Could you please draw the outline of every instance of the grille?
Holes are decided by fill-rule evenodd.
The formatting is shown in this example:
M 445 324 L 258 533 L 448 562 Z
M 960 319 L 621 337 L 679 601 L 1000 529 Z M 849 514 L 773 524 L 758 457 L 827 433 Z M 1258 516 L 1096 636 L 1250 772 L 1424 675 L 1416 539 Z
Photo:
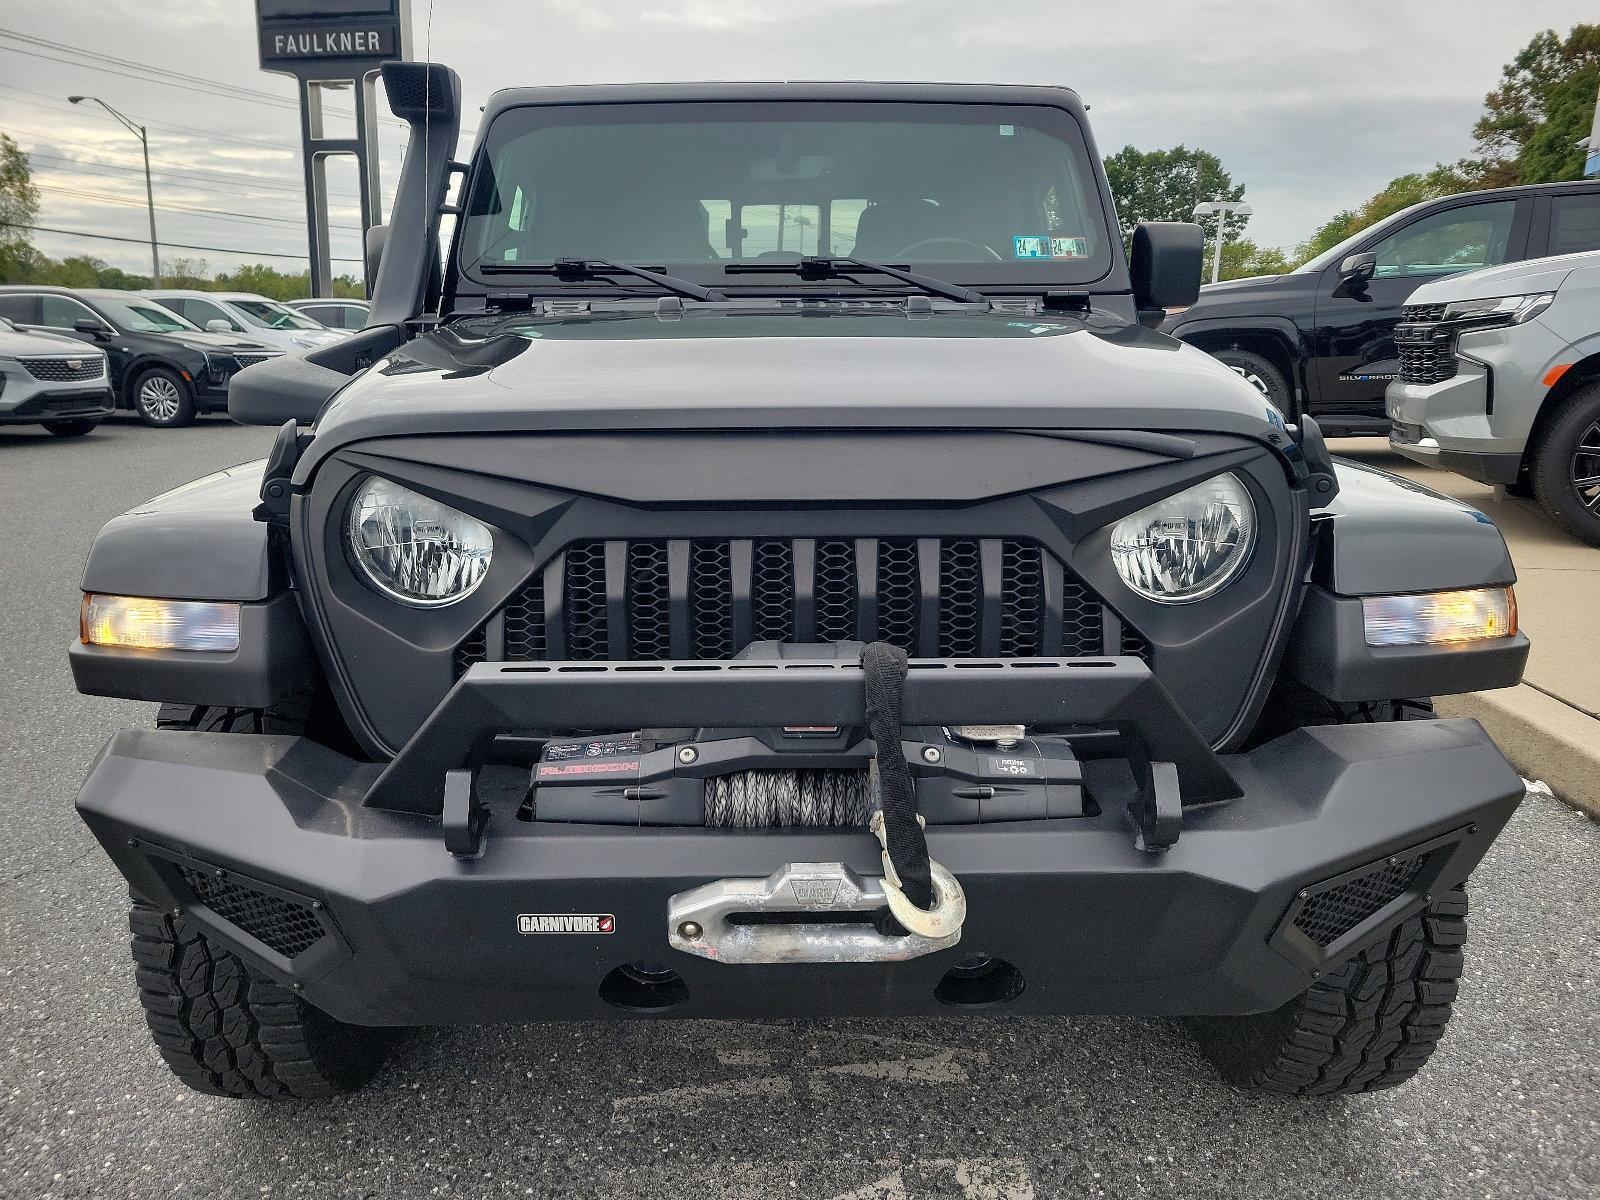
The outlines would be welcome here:
M 255 353 L 247 352 L 238 352 L 233 355 L 240 369 L 258 364 L 272 358 L 279 357 L 275 354 L 260 352 Z
M 476 661 L 728 659 L 755 640 L 787 642 L 888 641 L 921 658 L 1148 655 L 1148 643 L 1055 558 L 1033 542 L 999 539 L 768 539 L 595 541 L 572 544 L 514 594 L 503 611 L 455 650 L 457 675 Z
M 42 381 L 61 382 L 78 382 L 101 378 L 104 374 L 105 360 L 101 355 L 96 355 L 70 358 L 38 358 L 18 360 L 33 377 Z
M 1401 380 L 1408 383 L 1430 384 L 1453 378 L 1457 372 L 1453 332 L 1448 328 L 1438 324 L 1443 315 L 1445 305 L 1416 305 L 1404 307 L 1401 325 L 1397 327 L 1394 335 L 1399 357 Z
M 1427 861 L 1427 855 L 1418 855 L 1409 859 L 1386 864 L 1350 880 L 1309 897 L 1294 919 L 1294 926 L 1320 946 L 1326 948 L 1409 890 Z
M 222 919 L 234 925 L 285 958 L 293 958 L 311 948 L 324 936 L 324 928 L 309 906 L 268 894 L 247 886 L 230 877 L 217 876 L 195 867 L 183 865 L 179 869 L 184 880 L 197 898 Z

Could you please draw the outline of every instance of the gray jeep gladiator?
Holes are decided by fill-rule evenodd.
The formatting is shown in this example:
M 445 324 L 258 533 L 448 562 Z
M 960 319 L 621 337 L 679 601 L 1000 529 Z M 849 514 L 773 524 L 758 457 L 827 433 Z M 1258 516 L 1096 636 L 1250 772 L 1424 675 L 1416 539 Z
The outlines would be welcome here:
M 557 87 L 498 92 L 468 161 L 456 162 L 460 81 L 436 63 L 386 65 L 388 102 L 412 132 L 390 225 L 373 235 L 372 327 L 339 344 L 245 369 L 231 384 L 233 417 L 281 427 L 269 459 L 188 485 L 108 524 L 88 557 L 74 677 L 84 693 L 160 702 L 157 728 L 116 734 L 84 782 L 77 808 L 130 884 L 138 991 L 162 1057 L 195 1089 L 242 1097 L 317 1097 L 371 1078 L 398 1030 L 417 1025 L 614 1018 L 1130 1014 L 1182 1017 L 1229 1081 L 1291 1094 L 1369 1091 L 1408 1079 L 1441 1038 L 1462 969 L 1467 878 L 1523 797 L 1525 785 L 1475 721 L 1433 719 L 1429 697 L 1515 684 L 1525 662 L 1505 542 L 1482 514 L 1401 480 L 1331 461 L 1312 419 L 1291 426 L 1230 368 L 1152 328 L 1198 289 L 1201 234 L 1191 225 L 1141 225 L 1127 255 L 1079 97 L 1058 88 L 892 84 Z

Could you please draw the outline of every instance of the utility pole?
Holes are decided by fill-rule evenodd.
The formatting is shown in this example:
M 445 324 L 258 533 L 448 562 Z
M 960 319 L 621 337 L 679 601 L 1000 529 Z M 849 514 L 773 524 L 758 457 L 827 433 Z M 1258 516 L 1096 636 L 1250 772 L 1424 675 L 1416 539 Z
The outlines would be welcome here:
M 94 96 L 74 95 L 68 97 L 70 103 L 75 105 L 87 100 L 97 103 L 125 127 L 139 138 L 141 143 L 146 187 L 150 245 L 152 258 L 152 282 L 154 287 L 161 287 L 158 246 L 148 146 L 147 129 L 124 115 L 103 100 Z
M 1220 265 L 1227 221 L 1230 214 L 1248 218 L 1253 212 L 1252 207 L 1244 202 L 1214 201 L 1196 204 L 1191 215 L 1197 219 L 1214 214 L 1218 218 L 1210 282 L 1214 284 L 1218 282 L 1220 277 Z

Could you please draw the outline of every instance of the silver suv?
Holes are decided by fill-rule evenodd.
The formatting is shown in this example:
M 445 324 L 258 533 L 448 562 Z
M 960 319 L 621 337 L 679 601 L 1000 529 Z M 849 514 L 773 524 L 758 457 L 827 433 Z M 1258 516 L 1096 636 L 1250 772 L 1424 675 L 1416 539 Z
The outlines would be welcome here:
M 1481 481 L 1506 485 L 1514 494 L 1534 495 L 1557 524 L 1585 541 L 1600 546 L 1600 250 L 1511 264 L 1430 282 L 1412 292 L 1396 335 L 1401 374 L 1386 390 L 1392 448 L 1414 460 L 1451 469 Z
M 105 352 L 68 337 L 20 330 L 0 316 L 0 424 L 40 424 L 57 436 L 82 436 L 112 412 L 112 400 Z

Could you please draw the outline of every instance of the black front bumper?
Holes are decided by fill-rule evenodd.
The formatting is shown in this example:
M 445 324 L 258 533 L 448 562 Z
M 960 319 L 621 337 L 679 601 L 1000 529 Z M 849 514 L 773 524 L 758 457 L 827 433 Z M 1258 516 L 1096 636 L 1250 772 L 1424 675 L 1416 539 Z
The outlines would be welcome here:
M 270 974 L 299 986 L 308 1000 L 347 1022 L 395 1025 L 618 1017 L 599 989 L 622 963 L 662 963 L 680 974 L 688 995 L 670 1015 L 726 1017 L 944 1013 L 934 989 L 953 966 L 978 953 L 1012 963 L 1026 984 L 1008 1008 L 1019 1013 L 1217 1014 L 1268 1011 L 1300 992 L 1321 972 L 1422 906 L 1430 892 L 1462 882 L 1517 806 L 1524 786 L 1476 722 L 1459 720 L 1303 729 L 1247 754 L 1209 757 L 1238 795 L 1184 806 L 1180 839 L 1162 854 L 1138 850 L 1127 806 L 1103 793 L 1094 816 L 929 827 L 930 850 L 964 885 L 969 911 L 959 946 L 903 962 L 733 966 L 677 952 L 668 943 L 668 899 L 716 879 L 766 877 L 787 863 L 842 862 L 863 876 L 881 875 L 877 844 L 865 831 L 651 828 L 516 820 L 515 801 L 488 801 L 492 816 L 482 856 L 464 859 L 445 852 L 438 815 L 374 803 L 404 793 L 421 810 L 434 803 L 434 768 L 442 775 L 468 747 L 438 738 L 470 714 L 480 733 L 518 724 L 540 685 L 515 687 L 510 668 L 477 668 L 386 776 L 304 739 L 172 732 L 128 732 L 115 737 L 85 782 L 77 807 L 139 894 L 188 915 Z M 1164 721 L 1134 660 L 1111 660 L 1073 705 L 1157 754 L 1194 755 L 1181 730 L 1150 728 Z M 1401 870 L 1405 886 L 1347 931 L 1321 945 L 1297 927 L 1297 916 L 1332 884 Z M 939 705 L 983 694 L 987 685 L 914 686 L 906 694 L 907 718 L 945 720 Z M 519 915 L 609 915 L 608 931 L 527 934 Z M 294 937 L 287 957 L 242 932 L 266 912 Z M 613 684 L 620 713 L 647 693 L 671 699 L 672 686 Z M 849 689 L 774 686 L 814 707 Z M 1010 692 L 1021 709 L 1046 702 L 1048 689 L 1028 685 Z M 1207 787 L 1208 772 L 1191 762 L 1178 772 L 1191 789 Z M 824 677 L 823 668 L 803 668 L 795 678 Z M 778 700 L 764 716 L 787 720 Z

